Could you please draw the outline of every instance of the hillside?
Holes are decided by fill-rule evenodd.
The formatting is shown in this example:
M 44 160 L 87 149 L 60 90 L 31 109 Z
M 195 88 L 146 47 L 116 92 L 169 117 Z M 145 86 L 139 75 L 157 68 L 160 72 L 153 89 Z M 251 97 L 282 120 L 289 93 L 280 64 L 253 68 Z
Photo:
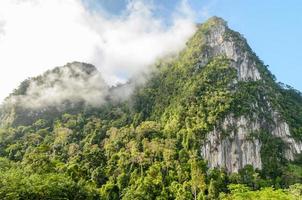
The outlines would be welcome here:
M 292 88 L 276 82 L 275 77 L 251 49 L 242 35 L 230 29 L 222 18 L 213 17 L 203 24 L 198 25 L 198 30 L 188 42 L 186 48 L 175 57 L 159 61 L 143 83 L 133 80 L 123 85 L 111 87 L 104 82 L 101 75 L 93 65 L 75 62 L 49 71 L 40 76 L 26 80 L 6 99 L 0 110 L 0 199 L 7 199 L 180 199 L 258 199 L 300 199 L 302 194 L 302 94 Z
M 32 124 L 39 119 L 51 119 L 51 121 L 65 113 L 76 114 L 92 108 L 98 107 L 105 102 L 109 87 L 104 81 L 100 73 L 93 65 L 77 62 L 69 63 L 62 67 L 57 67 L 44 73 L 44 74 L 36 77 L 30 78 L 22 82 L 19 87 L 8 96 L 2 106 L 2 112 L 0 112 L 0 124 L 5 125 L 10 125 L 14 127 L 21 125 L 28 125 Z

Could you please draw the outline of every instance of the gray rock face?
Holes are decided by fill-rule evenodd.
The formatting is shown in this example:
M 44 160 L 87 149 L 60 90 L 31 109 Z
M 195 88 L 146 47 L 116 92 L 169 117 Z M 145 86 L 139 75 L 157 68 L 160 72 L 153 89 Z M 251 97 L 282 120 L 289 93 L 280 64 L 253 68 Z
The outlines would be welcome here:
M 285 151 L 285 158 L 287 158 L 289 160 L 294 160 L 294 158 L 295 154 L 299 154 L 302 153 L 302 142 L 294 140 L 291 136 L 289 125 L 285 122 L 281 120 L 278 113 L 274 111 L 273 116 L 274 120 L 277 125 L 272 131 L 271 134 L 277 137 L 282 139 L 288 147 Z
M 238 80 L 243 81 L 254 80 L 252 81 L 260 80 L 261 76 L 256 66 L 255 61 L 251 57 L 250 53 L 246 50 L 241 48 L 235 38 L 227 35 L 230 31 L 228 27 L 226 26 L 225 22 L 221 21 L 220 23 L 212 27 L 207 35 L 206 41 L 206 45 L 210 48 L 210 56 L 212 57 L 219 56 L 223 55 L 230 59 L 234 62 L 232 66 L 236 68 L 238 73 Z M 240 42 L 246 43 L 244 38 L 238 35 Z
M 253 165 L 256 168 L 261 169 L 262 164 L 260 152 L 261 148 L 261 142 L 257 139 L 250 140 L 250 132 L 256 131 L 260 129 L 260 125 L 256 122 L 250 123 L 245 117 L 241 117 L 237 119 L 232 116 L 229 116 L 225 118 L 221 128 L 214 128 L 214 131 L 210 132 L 205 140 L 201 150 L 203 156 L 208 162 L 210 168 L 218 167 L 222 167 L 226 169 L 230 172 L 236 172 L 240 169 L 249 164 Z
M 262 128 L 259 121 L 255 122 L 243 116 L 235 118 L 231 115 L 226 117 L 221 127 L 215 127 L 213 131 L 208 134 L 201 149 L 202 156 L 208 161 L 210 168 L 218 167 L 222 167 L 226 169 L 230 172 L 238 172 L 238 170 L 249 164 L 255 168 L 262 169 L 261 152 L 261 140 L 251 137 L 251 133 L 259 132 Z M 279 119 L 278 113 L 274 113 L 273 121 L 276 125 L 270 133 L 274 136 L 282 139 L 288 148 L 285 151 L 285 158 L 289 160 L 293 160 L 295 154 L 300 154 L 302 151 L 302 143 L 295 140 L 291 137 L 288 124 Z

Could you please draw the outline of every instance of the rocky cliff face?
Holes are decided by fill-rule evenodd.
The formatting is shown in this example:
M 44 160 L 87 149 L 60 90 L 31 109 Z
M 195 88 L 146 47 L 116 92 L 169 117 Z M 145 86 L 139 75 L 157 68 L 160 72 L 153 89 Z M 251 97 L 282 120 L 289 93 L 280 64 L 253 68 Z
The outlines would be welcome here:
M 256 61 L 252 58 L 255 56 L 251 53 L 251 50 L 247 44 L 245 39 L 240 34 L 229 29 L 226 22 L 222 19 L 214 17 L 207 23 L 215 23 L 209 28 L 209 32 L 205 36 L 205 45 L 207 46 L 207 50 L 202 53 L 200 60 L 205 63 L 211 58 L 218 56 L 225 55 L 229 59 L 233 61 L 232 66 L 237 69 L 238 75 L 238 80 L 243 81 L 254 80 L 252 81 L 260 80 L 261 76 L 259 70 L 258 70 Z
M 291 135 L 290 128 L 288 124 L 281 119 L 279 114 L 278 112 L 274 112 L 273 115 L 273 119 L 275 124 L 274 128 L 271 132 L 272 135 L 281 139 L 283 140 L 287 147 L 285 150 L 285 158 L 287 158 L 289 160 L 293 160 L 295 159 L 295 155 L 300 154 L 302 153 L 302 142 L 300 141 L 295 140 Z
M 286 147 L 285 152 L 285 158 L 288 160 L 294 160 L 296 155 L 302 153 L 302 142 L 294 139 L 291 135 L 290 128 L 278 111 L 273 108 L 268 98 L 263 97 L 266 109 L 256 104 L 252 105 L 258 109 L 265 109 L 271 121 L 269 126 L 265 118 L 261 117 L 251 111 L 250 115 L 235 116 L 231 113 L 224 119 L 222 123 L 214 127 L 213 131 L 207 134 L 206 138 L 203 142 L 201 149 L 201 154 L 208 162 L 210 168 L 219 167 L 225 168 L 230 172 L 238 172 L 238 170 L 249 164 L 255 168 L 262 169 L 262 158 L 261 154 L 262 142 L 259 138 L 252 137 L 254 133 L 267 132 L 274 137 L 279 138 L 283 141 Z M 206 45 L 209 47 L 206 54 L 202 55 L 203 59 L 207 59 L 212 57 L 224 55 L 232 61 L 231 66 L 237 70 L 237 81 L 252 82 L 262 82 L 263 85 L 267 83 L 263 80 L 259 71 L 259 62 L 252 52 L 245 40 L 241 35 L 229 29 L 224 21 L 218 18 L 214 18 L 216 25 L 210 28 L 206 38 Z M 255 115 L 252 117 L 248 116 Z
M 261 169 L 262 166 L 260 150 L 261 152 L 261 143 L 259 139 L 251 139 L 250 136 L 251 133 L 260 129 L 259 123 L 255 122 L 251 122 L 243 116 L 235 119 L 232 115 L 225 118 L 221 128 L 215 127 L 213 131 L 208 134 L 202 147 L 202 155 L 209 163 L 209 167 L 213 168 L 216 167 L 223 167 L 229 171 L 236 172 L 243 167 L 248 164 L 252 165 L 256 168 Z M 227 131 L 228 135 L 224 137 L 223 131 Z M 233 130 L 229 129 L 233 126 Z
M 208 134 L 201 148 L 202 155 L 208 162 L 210 168 L 218 167 L 222 167 L 226 169 L 230 172 L 237 172 L 245 166 L 247 165 L 251 165 L 255 168 L 262 169 L 262 161 L 261 150 L 262 144 L 261 140 L 252 136 L 253 133 L 257 133 L 263 130 L 269 131 L 272 136 L 279 138 L 285 143 L 287 147 L 285 150 L 285 158 L 289 160 L 294 160 L 295 155 L 302 153 L 302 143 L 292 138 L 290 133 L 288 124 L 281 120 L 277 115 L 273 119 L 276 124 L 272 130 L 269 130 L 264 127 L 260 127 L 263 122 L 254 122 L 243 116 L 236 118 L 230 115 L 231 116 L 226 117 L 221 127 L 215 127 L 213 131 Z M 225 132 L 228 132 L 227 136 L 224 135 Z M 232 127 L 232 130 L 229 128 Z

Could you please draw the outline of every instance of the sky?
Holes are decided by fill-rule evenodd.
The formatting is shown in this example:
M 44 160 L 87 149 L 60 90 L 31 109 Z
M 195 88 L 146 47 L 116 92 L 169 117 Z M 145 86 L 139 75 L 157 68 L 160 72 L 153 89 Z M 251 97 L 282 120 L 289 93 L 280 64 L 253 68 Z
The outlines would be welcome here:
M 125 82 L 127 78 L 146 70 L 156 60 L 164 56 L 176 53 L 184 47 L 186 41 L 195 31 L 194 24 L 203 22 L 213 15 L 224 18 L 231 28 L 243 34 L 252 48 L 276 76 L 278 81 L 288 84 L 301 91 L 302 87 L 300 59 L 302 55 L 300 48 L 302 41 L 302 0 L 268 0 L 264 1 L 254 0 L 125 0 L 0 0 L 0 102 L 5 97 L 26 78 L 38 75 L 49 69 L 74 61 L 88 62 L 94 64 L 102 73 L 106 82 L 112 84 L 119 82 Z
M 280 82 L 290 85 L 302 92 L 302 49 L 302 0 L 291 0 L 287 1 L 281 0 L 208 0 L 187 0 L 194 12 L 195 17 L 194 21 L 200 24 L 212 16 L 219 16 L 226 20 L 231 28 L 243 34 L 252 48 L 260 58 L 269 68 Z M 111 1 L 103 0 L 96 0 L 97 4 L 112 13 L 117 14 L 123 10 L 127 0 L 115 0 Z M 168 18 L 169 12 L 178 0 L 152 0 L 161 7 L 160 14 Z

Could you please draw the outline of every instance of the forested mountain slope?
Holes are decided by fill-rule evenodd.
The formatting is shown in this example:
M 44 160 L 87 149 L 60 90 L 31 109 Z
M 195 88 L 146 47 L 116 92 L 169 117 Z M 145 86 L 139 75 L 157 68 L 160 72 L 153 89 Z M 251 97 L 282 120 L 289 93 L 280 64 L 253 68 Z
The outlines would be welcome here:
M 113 87 L 106 85 L 96 68 L 88 64 L 74 62 L 47 72 L 41 76 L 24 81 L 4 102 L 0 112 L 0 199 L 7 199 L 180 199 L 300 199 L 302 194 L 302 97 L 300 92 L 278 83 L 268 69 L 249 47 L 246 41 L 240 34 L 229 29 L 225 21 L 214 16 L 203 24 L 199 25 L 197 32 L 187 43 L 186 48 L 176 57 L 159 61 L 143 83 L 137 84 L 133 79 L 126 84 Z M 120 98 L 125 90 L 132 92 L 129 98 Z

